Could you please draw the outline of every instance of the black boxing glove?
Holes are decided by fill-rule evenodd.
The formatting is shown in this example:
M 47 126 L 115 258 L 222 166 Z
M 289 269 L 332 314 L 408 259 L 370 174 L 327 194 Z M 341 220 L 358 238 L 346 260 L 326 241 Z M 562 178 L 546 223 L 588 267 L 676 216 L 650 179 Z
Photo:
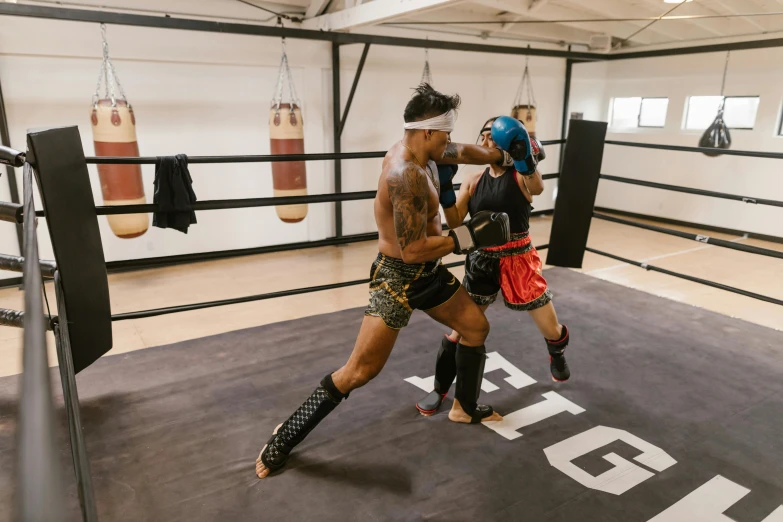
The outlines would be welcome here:
M 533 156 L 536 158 L 538 164 L 546 158 L 546 154 L 542 144 L 538 139 L 531 136 L 531 147 Z
M 454 240 L 455 246 L 454 253 L 461 254 L 468 253 L 476 249 L 502 245 L 510 241 L 510 227 L 508 215 L 502 212 L 481 211 L 471 218 L 468 223 L 450 230 L 449 235 Z
M 440 203 L 444 209 L 452 207 L 456 204 L 456 193 L 453 186 L 453 178 L 456 174 L 458 169 L 458 165 L 450 164 L 444 164 L 442 165 L 437 165 L 440 189 L 439 200 Z

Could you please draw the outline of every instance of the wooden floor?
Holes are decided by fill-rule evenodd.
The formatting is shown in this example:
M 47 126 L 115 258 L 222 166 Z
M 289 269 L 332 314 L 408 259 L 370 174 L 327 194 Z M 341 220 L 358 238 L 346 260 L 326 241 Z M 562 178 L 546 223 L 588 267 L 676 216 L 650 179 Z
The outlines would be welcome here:
M 244 257 L 109 275 L 112 314 L 229 298 L 365 278 L 369 277 L 370 265 L 377 251 L 375 242 Z M 783 295 L 782 260 L 731 250 L 600 220 L 593 220 L 587 246 L 653 265 L 781 299 Z M 114 323 L 114 354 L 206 336 L 228 331 L 363 306 L 368 302 L 366 284 L 345 288 L 243 304 Z M 598 255 L 586 253 L 582 273 L 776 329 L 783 330 L 783 307 L 635 267 Z M 21 330 L 0 326 L 0 377 L 21 372 Z M 546 244 L 550 231 L 551 217 L 532 219 L 531 230 L 534 244 Z M 0 308 L 23 309 L 23 293 L 16 288 L 0 289 Z M 783 245 L 733 236 L 709 233 L 713 237 L 783 251 Z M 49 303 L 55 313 L 54 291 L 51 284 L 47 284 Z M 49 351 L 52 364 L 56 363 L 53 339 L 50 335 Z M 558 292 L 567 292 L 568 288 L 554 288 L 556 305 Z M 461 267 L 452 271 L 461 278 L 464 272 Z M 458 261 L 458 256 L 448 256 L 444 262 Z

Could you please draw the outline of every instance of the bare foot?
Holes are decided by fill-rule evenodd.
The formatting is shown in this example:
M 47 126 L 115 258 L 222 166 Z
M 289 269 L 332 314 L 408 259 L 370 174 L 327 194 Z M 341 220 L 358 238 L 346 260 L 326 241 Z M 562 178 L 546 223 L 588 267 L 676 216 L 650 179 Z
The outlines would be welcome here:
M 262 463 L 261 459 L 261 455 L 267 446 L 266 444 L 262 449 L 256 461 L 256 473 L 259 479 L 262 479 L 269 475 L 271 471 Z M 273 434 L 276 434 L 282 425 L 282 422 L 274 429 Z
M 456 398 L 455 397 L 452 408 L 449 413 L 449 420 L 460 423 L 471 423 L 471 416 L 464 411 Z M 498 413 L 493 411 L 492 415 L 481 420 L 481 422 L 494 421 L 500 421 L 504 418 Z

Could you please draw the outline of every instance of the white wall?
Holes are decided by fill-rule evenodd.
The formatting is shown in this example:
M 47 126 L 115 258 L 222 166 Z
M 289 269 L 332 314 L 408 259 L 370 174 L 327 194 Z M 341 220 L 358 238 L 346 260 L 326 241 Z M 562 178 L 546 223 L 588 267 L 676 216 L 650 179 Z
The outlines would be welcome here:
M 651 97 L 664 96 L 670 98 L 667 117 L 664 129 L 609 129 L 607 139 L 688 146 L 697 146 L 703 131 L 686 131 L 682 129 L 686 98 L 693 95 L 719 95 L 726 53 L 711 53 L 670 57 L 614 61 L 606 63 L 577 65 L 570 109 L 585 111 L 585 118 L 607 121 L 611 100 L 615 97 L 646 96 Z M 754 197 L 783 200 L 783 164 L 778 160 L 725 156 L 712 159 L 701 154 L 633 148 L 606 145 L 602 173 Z M 783 220 L 779 208 L 749 205 L 744 203 L 628 185 L 607 181 L 601 181 L 596 205 L 634 212 L 783 237 Z M 760 103 L 755 128 L 751 130 L 731 130 L 732 149 L 783 152 L 783 138 L 775 135 L 783 97 L 783 72 L 772 65 L 783 59 L 783 49 L 732 51 L 725 91 L 725 95 L 760 95 Z
M 198 33 L 112 26 L 108 29 L 113 60 L 137 117 L 137 129 L 141 155 L 171 155 L 268 154 L 267 113 L 276 80 L 280 41 L 232 35 L 217 35 L 209 39 Z M 91 98 L 100 65 L 100 31 L 98 25 L 13 18 L 13 23 L 0 24 L 0 73 L 7 107 L 12 146 L 25 149 L 25 134 L 28 128 L 78 124 L 86 155 L 94 155 L 89 118 Z M 121 240 L 113 235 L 105 218 L 99 218 L 107 261 L 247 247 L 328 236 L 328 207 L 312 206 L 310 220 L 290 226 L 278 221 L 273 208 L 202 212 L 188 234 L 152 228 L 139 239 Z M 327 152 L 330 140 L 323 132 L 322 115 L 328 113 L 329 97 L 322 89 L 321 63 L 329 63 L 328 44 L 289 42 L 289 56 L 298 66 L 293 73 L 305 107 L 307 152 Z M 272 196 L 270 164 L 239 164 L 235 165 L 191 165 L 191 170 L 198 199 L 210 199 Z M 322 161 L 308 165 L 308 179 L 311 192 L 331 191 L 329 171 Z M 40 221 L 41 257 L 53 258 L 45 223 Z M 0 248 L 5 252 L 17 251 L 12 232 L 2 229 Z M 152 201 L 154 166 L 144 166 L 143 173 L 148 201 Z M 95 166 L 90 167 L 95 203 L 103 204 Z M 3 182 L 0 197 L 8 198 L 7 184 Z
M 411 91 L 421 78 L 424 50 L 375 46 L 371 48 L 343 135 L 342 146 L 344 151 L 385 150 L 402 137 L 402 113 Z M 444 92 L 458 92 L 463 99 L 452 141 L 464 143 L 475 143 L 481 126 L 489 117 L 509 113 L 524 65 L 524 58 L 437 50 L 431 50 L 429 54 L 434 86 Z M 542 140 L 559 138 L 564 82 L 565 63 L 562 59 L 534 58 L 530 60 L 538 111 L 537 134 Z M 376 190 L 382 159 L 343 161 L 343 191 Z M 375 230 L 371 201 L 344 202 L 344 233 L 351 234 Z M 360 45 L 343 49 L 343 61 L 350 68 L 342 74 L 343 95 L 347 95 L 361 51 Z M 539 196 L 534 205 L 537 211 L 553 208 L 552 191 L 556 184 L 548 180 L 546 192 Z M 559 147 L 553 146 L 547 149 L 550 155 L 542 165 L 541 172 L 556 172 Z M 462 165 L 455 179 L 458 183 L 467 173 L 484 167 Z
M 108 35 L 112 58 L 136 114 L 140 153 L 149 156 L 183 153 L 190 155 L 269 154 L 267 115 L 279 64 L 280 43 L 279 39 L 118 26 L 109 26 Z M 89 120 L 90 102 L 100 65 L 101 45 L 99 25 L 94 24 L 0 17 L 0 74 L 7 108 L 12 146 L 24 150 L 27 129 L 78 124 L 86 156 L 94 154 Z M 251 247 L 324 238 L 333 234 L 333 204 L 310 205 L 308 218 L 300 224 L 282 224 L 271 208 L 200 212 L 188 235 L 152 227 L 143 237 L 121 241 L 111 233 L 105 218 L 99 218 L 107 261 Z M 420 77 L 424 58 L 424 50 L 372 46 L 343 136 L 343 151 L 385 150 L 401 137 L 402 111 Z M 480 126 L 488 116 L 509 112 L 525 57 L 431 50 L 430 59 L 436 88 L 463 95 L 463 107 L 452 139 L 473 144 Z M 304 107 L 306 153 L 332 151 L 330 43 L 288 39 L 287 46 L 297 88 Z M 200 200 L 272 196 L 270 164 L 191 165 L 195 190 Z M 558 139 L 563 87 L 564 60 L 535 58 L 530 61 L 539 108 L 538 135 L 543 139 Z M 376 189 L 381 159 L 343 161 L 343 191 Z M 370 201 L 344 203 L 344 234 L 375 231 Z M 332 162 L 309 162 L 307 167 L 309 193 L 333 192 Z M 342 97 L 345 104 L 362 46 L 342 47 Z M 13 228 L 0 226 L 0 252 L 18 252 Z M 39 231 L 42 258 L 53 258 L 44 219 Z M 144 166 L 143 173 L 148 201 L 152 201 L 154 166 Z M 95 203 L 102 204 L 95 166 L 90 167 Z M 557 148 L 552 146 L 544 172 L 556 172 Z M 536 209 L 551 208 L 551 188 L 536 202 Z M 0 182 L 0 199 L 9 200 L 7 182 Z M 0 277 L 14 277 L 19 274 L 0 273 Z

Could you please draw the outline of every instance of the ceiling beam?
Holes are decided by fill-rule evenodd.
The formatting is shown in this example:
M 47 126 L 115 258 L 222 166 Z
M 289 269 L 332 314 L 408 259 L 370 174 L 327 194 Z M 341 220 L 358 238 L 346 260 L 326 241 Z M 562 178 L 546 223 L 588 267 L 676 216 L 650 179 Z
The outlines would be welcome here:
M 530 11 L 522 2 L 513 0 L 473 0 L 474 2 L 484 6 L 533 19 L 577 19 L 581 17 L 585 17 L 585 13 L 581 11 L 562 7 L 554 4 L 542 5 L 540 10 Z M 638 26 L 623 22 L 589 23 L 569 22 L 556 24 L 557 26 L 577 29 L 588 34 L 597 34 L 606 33 L 620 38 L 626 35 Z
M 502 33 L 509 31 L 513 26 L 514 26 L 516 22 L 523 19 L 523 17 L 521 16 L 515 16 L 513 21 L 507 22 L 502 24 L 501 29 L 497 32 Z
M 694 19 L 689 20 L 673 21 L 664 22 L 668 25 L 674 28 L 679 28 L 678 33 L 688 31 L 689 36 L 693 36 L 692 31 L 694 27 L 700 28 L 706 33 L 703 37 L 710 35 L 714 36 L 723 37 L 729 35 L 733 32 L 731 26 L 732 22 L 728 19 L 708 19 L 706 20 Z M 726 14 L 712 8 L 710 4 L 706 4 L 693 2 L 683 4 L 682 9 L 671 15 L 674 16 L 687 13 L 691 15 L 721 15 Z M 656 0 L 646 0 L 651 9 L 656 9 L 661 8 Z
M 744 22 L 763 32 L 767 31 L 766 27 L 749 17 L 741 17 L 740 19 Z M 715 4 L 720 6 L 731 14 L 739 14 L 738 11 L 731 6 L 726 4 L 723 0 L 714 0 Z
M 531 0 L 527 8 L 527 13 L 533 13 L 540 9 L 551 1 L 549 0 Z M 496 32 L 503 33 L 508 31 L 516 24 L 514 23 L 524 18 L 520 15 L 515 16 L 513 21 L 502 24 L 501 29 Z
M 527 11 L 530 13 L 534 12 L 540 9 L 550 2 L 552 0 L 530 0 L 529 7 L 528 5 Z
M 645 4 L 633 6 L 614 0 L 574 0 L 580 7 L 590 13 L 596 14 L 600 16 L 620 18 L 631 18 L 640 16 L 639 7 L 645 10 L 644 16 L 659 16 L 664 13 L 658 9 L 649 8 Z M 669 26 L 658 23 L 653 25 L 647 29 L 641 34 L 650 33 L 664 36 L 670 39 L 681 40 L 686 36 L 681 33 L 683 32 L 673 29 Z M 629 22 L 625 25 L 627 32 L 620 34 L 614 33 L 614 36 L 624 38 L 636 30 L 646 26 L 650 22 Z M 642 41 L 644 44 L 645 37 L 640 38 L 634 37 L 633 41 Z M 662 6 L 667 4 L 660 3 Z
M 552 43 L 564 46 L 571 44 L 582 46 L 586 46 L 590 38 L 596 32 L 563 24 L 523 24 L 526 20 L 541 19 L 539 15 L 527 16 L 508 14 L 495 19 L 501 23 L 483 24 L 480 21 L 494 18 L 474 0 L 461 4 L 453 9 L 449 9 L 449 16 L 437 11 L 395 21 L 388 25 L 396 27 L 414 28 L 406 25 L 409 21 L 424 24 L 430 21 L 441 25 L 429 27 L 437 33 L 438 28 L 448 28 L 449 32 L 474 36 L 479 36 L 483 39 L 496 37 L 505 38 L 513 37 L 521 42 L 536 43 Z M 476 23 L 448 25 L 443 23 L 446 17 L 463 20 L 475 19 Z M 426 31 L 427 25 L 421 25 L 421 31 Z M 468 28 L 472 33 L 464 32 Z
M 77 9 L 35 6 L 27 4 L 12 4 L 0 1 L 0 16 L 24 17 L 71 22 L 97 23 L 226 34 L 234 34 L 333 42 L 341 45 L 346 44 L 369 43 L 375 45 L 380 45 L 424 49 L 424 48 L 509 55 L 519 55 L 540 56 L 589 61 L 602 61 L 608 58 L 598 53 L 523 47 L 519 46 L 476 43 L 463 39 L 458 41 L 389 36 L 374 34 L 358 34 L 307 30 L 270 25 L 230 23 L 208 20 L 142 15 L 102 10 Z
M 313 18 L 322 14 L 326 8 L 330 0 L 311 0 L 310 4 L 307 9 L 305 13 L 305 18 Z
M 373 25 L 400 17 L 457 4 L 466 0 L 375 0 L 370 2 L 327 14 L 304 20 L 301 26 L 305 29 L 332 31 L 348 30 L 359 27 Z

